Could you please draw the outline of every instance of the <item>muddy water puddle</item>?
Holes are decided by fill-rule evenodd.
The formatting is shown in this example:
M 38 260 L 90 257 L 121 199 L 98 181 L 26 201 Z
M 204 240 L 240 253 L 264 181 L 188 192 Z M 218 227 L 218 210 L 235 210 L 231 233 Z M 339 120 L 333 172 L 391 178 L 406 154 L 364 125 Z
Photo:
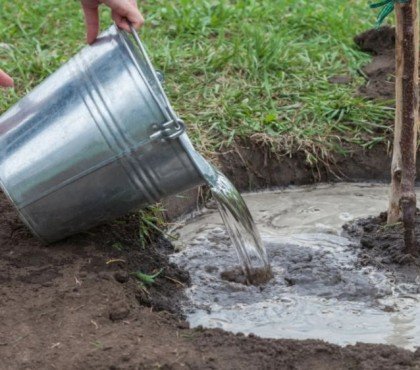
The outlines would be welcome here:
M 419 277 L 412 276 L 410 281 L 398 279 L 398 273 L 370 266 L 362 267 L 358 263 L 355 241 L 348 238 L 342 233 L 342 225 L 357 218 L 376 215 L 386 208 L 388 191 L 387 185 L 371 184 L 337 184 L 295 188 L 270 192 L 246 194 L 244 197 L 258 226 L 272 266 L 274 277 L 269 283 L 262 286 L 246 286 L 239 283 L 223 280 L 220 274 L 238 264 L 237 256 L 226 231 L 217 209 L 207 209 L 189 220 L 181 222 L 171 233 L 180 235 L 176 245 L 179 251 L 171 257 L 173 262 L 190 272 L 192 284 L 186 292 L 188 298 L 184 303 L 184 310 L 191 325 L 225 329 L 234 332 L 253 333 L 262 337 L 300 339 L 321 339 L 342 345 L 359 342 L 392 344 L 410 349 L 420 346 L 420 326 Z

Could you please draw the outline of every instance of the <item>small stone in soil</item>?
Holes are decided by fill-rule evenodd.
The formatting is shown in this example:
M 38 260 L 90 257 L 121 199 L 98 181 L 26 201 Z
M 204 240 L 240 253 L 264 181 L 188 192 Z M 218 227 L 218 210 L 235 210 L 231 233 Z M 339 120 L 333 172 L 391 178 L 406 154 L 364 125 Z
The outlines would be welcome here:
M 190 324 L 186 321 L 182 321 L 176 326 L 180 329 L 188 329 L 190 328 Z
M 211 273 L 215 272 L 219 269 L 215 266 L 206 266 L 205 269 L 206 272 Z
M 111 307 L 109 315 L 110 320 L 115 321 L 123 320 L 124 319 L 129 315 L 130 311 L 128 307 L 124 305 L 120 305 L 122 304 L 120 303 L 116 304 L 113 304 Z
M 111 280 L 111 278 L 109 274 L 110 273 L 108 273 L 104 271 L 100 271 L 99 273 L 98 271 L 98 277 L 104 280 Z
M 125 271 L 116 271 L 114 275 L 115 280 L 120 283 L 126 283 L 129 279 L 129 274 Z

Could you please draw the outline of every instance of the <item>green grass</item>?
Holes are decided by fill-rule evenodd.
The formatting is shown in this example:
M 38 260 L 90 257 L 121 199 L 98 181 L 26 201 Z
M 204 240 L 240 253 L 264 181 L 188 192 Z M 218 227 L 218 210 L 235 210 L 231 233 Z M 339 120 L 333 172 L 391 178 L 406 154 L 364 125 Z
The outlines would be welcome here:
M 355 91 L 364 80 L 356 72 L 370 57 L 360 52 L 353 45 L 353 36 L 374 26 L 375 13 L 369 9 L 367 0 L 340 1 L 334 0 L 287 0 L 257 1 L 248 0 L 228 1 L 181 0 L 171 1 L 156 0 L 141 2 L 147 25 L 141 33 L 156 67 L 165 71 L 166 88 L 175 108 L 189 126 L 189 134 L 200 151 L 209 152 L 229 144 L 235 138 L 256 135 L 277 145 L 277 151 L 287 153 L 298 148 L 307 150 L 309 160 L 330 150 L 339 150 L 344 141 L 368 147 L 386 139 L 387 128 L 383 123 L 394 115 L 385 103 L 371 102 L 356 96 Z M 78 1 L 41 0 L 37 1 L 16 0 L 1 3 L 0 24 L 0 41 L 8 45 L 0 46 L 0 66 L 16 78 L 17 90 L 0 95 L 0 113 L 74 54 L 84 44 L 84 30 L 82 14 Z M 349 85 L 332 85 L 327 81 L 330 76 L 343 74 L 353 76 L 353 83 Z M 109 12 L 103 8 L 102 26 L 110 25 Z
M 169 240 L 173 239 L 171 235 L 167 234 L 164 230 L 166 225 L 164 218 L 165 209 L 159 204 L 152 205 L 140 210 L 138 215 L 139 219 L 138 232 L 138 238 L 140 243 L 143 248 L 151 244 L 156 237 L 156 235 L 165 235 Z

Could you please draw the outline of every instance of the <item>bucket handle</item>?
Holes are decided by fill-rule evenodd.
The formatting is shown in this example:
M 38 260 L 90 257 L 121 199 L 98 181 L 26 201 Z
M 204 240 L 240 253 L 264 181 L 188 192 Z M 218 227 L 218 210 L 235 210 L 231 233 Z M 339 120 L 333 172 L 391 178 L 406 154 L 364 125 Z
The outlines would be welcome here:
M 158 105 L 164 104 L 164 113 L 168 120 L 169 121 L 162 126 L 164 126 L 162 131 L 165 133 L 165 138 L 173 139 L 179 136 L 184 133 L 185 129 L 185 125 L 183 121 L 176 115 L 163 89 L 160 81 L 143 44 L 140 39 L 139 35 L 131 23 L 128 21 L 131 33 L 145 61 L 147 66 L 151 72 L 155 86 L 158 88 L 160 95 L 163 99 L 159 99 L 154 91 L 148 82 L 140 68 L 140 72 L 152 96 Z

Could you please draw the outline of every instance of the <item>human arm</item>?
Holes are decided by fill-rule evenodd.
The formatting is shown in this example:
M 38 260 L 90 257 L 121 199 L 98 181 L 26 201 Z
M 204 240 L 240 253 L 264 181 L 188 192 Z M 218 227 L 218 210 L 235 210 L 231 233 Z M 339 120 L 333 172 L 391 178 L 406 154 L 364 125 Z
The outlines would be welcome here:
M 85 15 L 85 20 L 87 31 L 87 42 L 90 44 L 94 42 L 99 32 L 99 6 L 102 4 L 107 5 L 111 10 L 112 19 L 114 20 L 117 26 L 129 32 L 130 31 L 129 22 L 137 29 L 143 25 L 144 21 L 143 17 L 138 9 L 136 0 L 81 0 L 82 7 Z M 13 79 L 10 76 L 0 69 L 0 87 L 13 87 L 14 85 Z

